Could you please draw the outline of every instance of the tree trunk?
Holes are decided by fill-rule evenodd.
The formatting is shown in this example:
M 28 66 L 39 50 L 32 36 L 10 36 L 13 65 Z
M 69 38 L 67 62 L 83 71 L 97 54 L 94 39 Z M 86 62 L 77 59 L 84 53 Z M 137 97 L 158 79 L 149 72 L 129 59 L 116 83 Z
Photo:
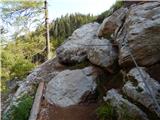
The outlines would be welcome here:
M 46 49 L 47 59 L 50 59 L 51 56 L 49 55 L 51 55 L 50 50 L 50 44 L 49 31 L 48 17 L 48 5 L 47 0 L 45 0 L 45 21 L 46 35 Z

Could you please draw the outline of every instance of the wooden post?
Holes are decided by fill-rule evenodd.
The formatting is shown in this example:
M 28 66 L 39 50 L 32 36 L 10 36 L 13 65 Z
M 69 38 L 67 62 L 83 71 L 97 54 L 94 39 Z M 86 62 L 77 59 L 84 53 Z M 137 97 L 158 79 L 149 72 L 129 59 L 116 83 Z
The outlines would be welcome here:
M 30 116 L 28 120 L 36 120 L 39 112 L 41 100 L 42 94 L 43 94 L 44 82 L 42 82 L 44 81 L 40 82 L 36 93 L 34 101 L 32 107 L 30 114 Z
M 45 21 L 46 35 L 46 47 L 47 59 L 50 59 L 51 58 L 50 54 L 51 56 L 50 49 L 50 41 L 49 30 L 48 17 L 48 4 L 47 0 L 44 1 L 45 5 Z

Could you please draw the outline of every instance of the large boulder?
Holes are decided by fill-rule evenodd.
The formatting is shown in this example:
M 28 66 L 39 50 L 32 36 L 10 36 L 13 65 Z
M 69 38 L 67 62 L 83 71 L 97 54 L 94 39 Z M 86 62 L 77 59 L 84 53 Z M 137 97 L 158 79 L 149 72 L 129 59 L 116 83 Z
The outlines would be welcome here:
M 61 71 L 65 69 L 65 66 L 59 63 L 57 58 L 53 58 L 45 62 L 36 68 L 27 76 L 26 81 L 29 83 L 39 83 L 41 81 L 47 81 L 47 82 L 49 81 L 56 75 Z
M 122 95 L 121 95 L 114 89 L 109 90 L 106 94 L 106 97 L 104 97 L 104 101 L 110 102 L 108 103 L 111 104 L 112 107 L 116 109 L 115 110 L 117 113 L 118 120 L 124 120 L 126 119 L 131 120 L 129 119 L 134 120 L 148 120 L 147 115 L 140 109 L 135 105 L 130 102 L 126 99 L 123 98 Z
M 126 7 L 130 7 L 132 5 L 142 4 L 146 2 L 148 2 L 148 0 L 137 0 L 133 1 L 131 0 L 123 0 L 125 8 Z
M 111 66 L 114 62 L 118 55 L 115 48 L 113 48 L 111 42 L 105 39 L 98 40 L 100 39 L 95 39 L 91 45 L 96 45 L 98 46 L 93 46 L 89 48 L 87 53 L 88 53 L 87 57 L 89 61 L 93 64 L 103 67 L 107 67 Z
M 84 25 L 78 29 L 73 32 L 72 36 L 69 37 L 67 41 L 56 50 L 56 52 L 60 62 L 65 63 L 81 62 L 85 60 L 87 57 L 87 49 L 86 51 L 87 47 L 84 45 L 89 45 L 89 43 L 95 39 L 95 35 L 97 30 L 99 26 L 99 24 L 97 23 L 91 23 Z
M 123 92 L 129 97 L 135 101 L 141 104 L 151 111 L 151 112 L 155 113 L 160 116 L 160 110 L 158 108 L 146 86 L 138 70 L 136 69 L 138 68 L 134 68 L 130 70 L 127 76 L 128 76 L 129 81 L 125 84 L 123 88 Z M 146 73 L 148 72 L 145 72 L 144 68 L 139 68 L 141 72 L 145 79 L 144 79 L 148 85 L 153 95 L 155 96 L 156 100 L 160 106 L 160 84 L 149 76 L 150 75 Z
M 127 42 L 128 42 L 128 46 L 129 46 L 132 53 L 139 65 L 143 66 L 147 66 L 152 65 L 160 61 L 160 14 L 160 2 L 150 2 L 135 6 L 131 6 L 128 13 L 125 21 L 123 25 L 119 31 L 117 31 L 116 36 L 116 42 L 119 43 L 120 52 L 119 57 L 119 61 L 120 65 L 125 66 L 132 65 L 133 63 L 131 59 L 129 50 L 126 47 L 124 43 Z
M 116 29 L 120 27 L 123 22 L 124 19 L 128 10 L 127 8 L 121 8 L 117 10 L 113 13 L 113 14 L 105 19 L 104 20 L 102 24 L 100 26 L 98 30 L 98 36 L 101 37 L 110 37 L 111 35 L 112 34 L 113 34 Z
M 98 23 L 90 23 L 85 25 L 74 31 L 71 37 L 69 37 L 67 41 L 56 50 L 58 59 L 61 63 L 70 64 L 82 62 L 86 60 L 87 59 L 92 63 L 96 65 L 99 65 L 103 67 L 107 67 L 113 64 L 114 61 L 117 57 L 116 51 L 112 46 L 112 45 L 109 40 L 105 39 L 99 39 L 96 35 L 99 25 Z
M 96 79 L 100 73 L 99 70 L 93 67 L 87 67 L 83 69 L 71 70 L 65 70 L 61 72 L 48 83 L 46 90 L 46 95 L 45 93 L 46 98 L 50 103 L 55 104 L 59 106 L 64 107 L 77 104 L 81 102 L 82 96 L 84 99 L 84 95 L 87 93 L 94 93 L 95 90 L 97 85 L 96 83 Z

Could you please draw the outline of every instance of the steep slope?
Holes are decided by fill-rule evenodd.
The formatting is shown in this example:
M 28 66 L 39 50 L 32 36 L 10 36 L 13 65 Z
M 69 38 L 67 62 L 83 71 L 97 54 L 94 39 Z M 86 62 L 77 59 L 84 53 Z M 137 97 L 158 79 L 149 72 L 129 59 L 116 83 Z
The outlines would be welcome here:
M 45 81 L 46 85 L 41 103 L 41 108 L 39 113 L 38 120 L 46 119 L 47 120 L 92 120 L 97 119 L 109 120 L 113 119 L 120 120 L 160 120 L 160 109 L 158 108 L 160 104 L 160 84 L 158 79 L 160 75 L 153 72 L 160 70 L 160 34 L 157 33 L 160 31 L 160 2 L 141 2 L 143 3 L 133 4 L 119 9 L 105 19 L 101 25 L 97 23 L 90 23 L 85 25 L 74 31 L 72 35 L 56 50 L 57 54 L 56 58 L 47 61 L 36 69 L 28 76 L 24 86 L 20 86 L 17 96 L 22 95 L 24 91 L 29 93 L 32 91 L 31 86 L 40 82 L 41 81 Z M 138 64 L 140 66 L 135 68 L 133 57 Z M 149 89 L 147 88 L 146 84 L 148 85 Z

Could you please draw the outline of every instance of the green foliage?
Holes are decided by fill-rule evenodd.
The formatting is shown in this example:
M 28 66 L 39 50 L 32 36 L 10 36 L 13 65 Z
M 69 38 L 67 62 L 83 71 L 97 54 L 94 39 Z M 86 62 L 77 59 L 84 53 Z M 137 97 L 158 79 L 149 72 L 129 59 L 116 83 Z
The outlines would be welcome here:
M 64 16 L 61 16 L 61 18 L 57 18 L 55 21 L 54 20 L 50 26 L 51 30 L 50 28 L 50 34 L 51 42 L 53 46 L 53 48 L 57 48 L 59 45 L 63 43 L 65 39 L 69 37 L 73 32 L 75 30 L 81 26 L 87 23 L 92 22 L 95 18 L 95 17 L 89 14 L 88 15 L 78 14 L 80 13 L 77 13 L 69 15 L 68 14 Z
M 109 103 L 106 103 L 102 105 L 97 109 L 97 114 L 100 120 L 115 120 L 116 118 L 115 110 L 114 109 Z
M 121 0 L 122 1 L 118 0 L 117 0 L 115 4 L 111 7 L 111 8 L 115 9 L 112 11 L 115 11 L 121 7 L 124 6 L 124 2 Z
M 11 76 L 14 77 L 18 77 L 19 79 L 23 79 L 27 74 L 34 66 L 34 64 L 29 61 L 25 59 L 17 59 L 17 62 L 12 66 L 11 71 Z
M 24 97 L 20 99 L 22 100 L 19 101 L 21 101 L 17 106 L 13 106 L 12 110 L 13 108 L 13 117 L 14 119 L 12 120 L 16 119 L 14 120 L 28 120 L 28 118 L 32 105 L 32 101 L 33 101 L 31 97 L 26 95 L 27 96 L 22 96 Z
M 10 22 L 6 20 L 9 20 L 10 18 L 10 20 L 14 18 L 15 17 L 19 18 L 21 16 L 25 17 L 26 16 L 28 18 L 33 16 L 33 14 L 36 15 L 40 15 L 36 13 L 40 13 L 43 5 L 43 1 L 41 0 L 36 0 L 32 1 L 28 0 L 16 0 L 18 1 L 10 0 L 2 0 L 1 3 L 1 9 L 2 15 L 1 13 L 2 19 L 5 18 L 7 19 L 3 22 Z
M 30 71 L 34 68 L 35 65 L 32 63 L 31 63 L 29 59 L 25 59 L 25 57 L 23 53 L 21 48 L 17 47 L 16 47 L 14 43 L 9 43 L 7 47 L 3 48 L 1 52 L 2 52 L 1 55 L 1 65 L 2 63 L 1 70 L 1 92 L 6 92 L 7 90 L 6 82 L 9 80 L 11 80 L 15 78 L 16 76 L 17 78 L 22 80 L 28 73 Z
M 96 22 L 101 23 L 102 23 L 104 19 L 111 15 L 111 11 L 109 10 L 107 10 L 105 11 L 98 16 L 96 20 Z
M 3 92 L 7 90 L 6 81 L 13 79 L 16 77 L 21 80 L 26 77 L 26 76 L 30 70 L 31 71 L 36 65 L 36 64 L 31 62 L 33 62 L 34 55 L 38 54 L 36 53 L 44 54 L 45 42 L 45 29 L 43 25 L 39 25 L 36 30 L 32 32 L 28 32 L 24 35 L 15 38 L 14 41 L 8 43 L 2 50 L 2 60 L 1 58 L 2 66 L 2 82 L 1 87 Z M 54 52 L 57 47 L 64 42 L 64 39 L 71 35 L 73 31 L 82 25 L 86 23 L 91 22 L 94 18 L 93 16 L 89 15 L 86 16 L 81 14 L 74 14 L 70 15 L 62 16 L 61 18 L 57 18 L 56 21 L 51 24 L 50 25 L 50 30 L 51 46 L 51 50 Z
M 42 22 L 42 18 L 44 13 L 43 6 L 43 0 L 36 0 L 32 1 L 28 0 L 16 0 L 18 1 L 12 0 L 2 0 L 0 3 L 0 16 L 2 20 L 5 25 L 6 30 L 7 29 L 11 27 L 15 27 L 13 28 L 16 29 L 14 34 L 16 37 L 21 33 L 23 33 L 29 30 L 29 28 L 35 26 L 37 24 L 43 23 Z
M 125 5 L 124 4 L 123 1 L 117 0 L 115 4 L 113 5 L 112 6 L 110 9 L 105 11 L 98 16 L 96 20 L 98 23 L 102 23 L 104 19 L 111 15 L 112 13 L 121 7 Z
M 18 104 L 16 105 L 12 105 L 9 111 L 2 116 L 2 120 L 28 120 L 28 119 L 32 105 L 33 101 L 33 98 L 31 96 L 24 94 L 26 95 L 24 95 L 20 98 L 18 100 Z

